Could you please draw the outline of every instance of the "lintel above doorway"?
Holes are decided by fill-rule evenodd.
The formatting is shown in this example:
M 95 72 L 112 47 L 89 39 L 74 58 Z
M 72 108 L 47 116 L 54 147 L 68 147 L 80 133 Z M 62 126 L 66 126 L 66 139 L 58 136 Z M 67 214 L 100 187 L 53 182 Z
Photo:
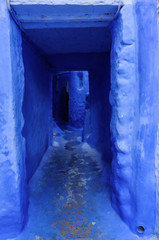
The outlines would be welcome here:
M 16 19 L 23 29 L 44 28 L 55 28 L 60 26 L 65 27 L 97 27 L 104 27 L 108 25 L 110 21 L 114 18 L 119 8 L 123 5 L 123 1 L 117 0 L 83 0 L 32 0 L 10 0 L 8 5 L 10 10 Z
M 114 19 L 122 6 L 132 0 L 8 0 L 8 7 L 13 17 L 22 30 L 31 41 L 41 49 L 44 54 L 48 55 L 56 54 L 96 52 L 106 52 L 110 51 L 111 45 L 111 36 L 109 26 L 110 22 Z

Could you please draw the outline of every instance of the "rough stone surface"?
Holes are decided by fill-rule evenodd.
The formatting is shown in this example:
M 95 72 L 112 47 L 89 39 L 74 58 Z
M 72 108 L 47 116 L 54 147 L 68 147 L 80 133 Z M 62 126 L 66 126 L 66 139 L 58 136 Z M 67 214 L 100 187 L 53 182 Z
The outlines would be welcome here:
M 0 190 L 1 194 L 0 201 L 0 234 L 7 234 L 14 237 L 22 228 L 25 221 L 27 200 L 26 178 L 25 165 L 25 144 L 24 139 L 21 134 L 24 122 L 21 110 L 23 97 L 24 81 L 23 73 L 24 73 L 22 57 L 21 58 L 22 50 L 21 33 L 9 15 L 7 10 L 6 1 L 0 1 L 0 26 L 1 30 L 0 39 L 0 50 L 1 54 L 0 63 L 0 128 L 1 135 L 0 138 Z
M 111 128 L 111 134 L 113 155 L 112 166 L 112 175 L 111 179 L 112 189 L 112 204 L 119 214 L 124 220 L 130 224 L 133 217 L 134 210 L 133 206 L 134 202 L 132 192 L 131 194 L 132 168 L 133 157 L 132 154 L 133 136 L 135 121 L 134 123 L 135 111 L 135 102 L 137 91 L 136 85 L 135 62 L 135 42 L 133 10 L 133 6 L 125 6 L 121 11 L 119 16 L 113 26 L 112 39 L 111 66 L 111 83 L 110 102 L 112 106 L 112 116 L 110 128 Z
M 112 185 L 112 204 L 122 218 L 130 227 L 133 231 L 141 235 L 137 230 L 137 226 L 143 226 L 144 230 L 143 235 L 148 235 L 154 232 L 155 222 L 155 174 L 155 162 L 156 136 L 158 119 L 155 107 L 158 101 L 157 92 L 158 91 L 156 58 L 157 40 L 157 22 L 156 1 L 137 1 L 135 5 L 124 6 L 121 11 L 118 18 L 114 23 L 113 27 L 112 36 L 111 69 L 111 85 L 110 100 L 112 107 L 111 132 L 112 148 L 113 152 L 112 171 L 111 183 Z M 149 33 L 147 30 L 148 28 L 152 30 Z

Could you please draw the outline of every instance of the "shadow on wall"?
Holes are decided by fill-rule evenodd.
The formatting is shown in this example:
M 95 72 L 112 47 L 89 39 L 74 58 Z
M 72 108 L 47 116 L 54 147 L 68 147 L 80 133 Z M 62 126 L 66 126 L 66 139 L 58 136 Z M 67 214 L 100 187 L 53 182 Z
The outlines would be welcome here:
M 34 173 L 38 166 L 44 154 L 47 149 L 49 142 L 50 127 L 52 126 L 51 120 L 52 116 L 52 98 L 51 72 L 48 65 L 45 62 L 43 58 L 31 44 L 23 37 L 23 56 L 25 79 L 25 88 L 23 106 L 24 123 L 23 134 L 26 140 L 26 161 L 27 175 L 28 181 Z

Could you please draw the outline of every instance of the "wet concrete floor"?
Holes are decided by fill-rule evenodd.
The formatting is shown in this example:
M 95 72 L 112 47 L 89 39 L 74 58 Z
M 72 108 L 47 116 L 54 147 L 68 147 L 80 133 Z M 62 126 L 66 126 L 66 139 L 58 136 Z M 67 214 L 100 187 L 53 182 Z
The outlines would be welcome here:
M 81 142 L 80 131 L 65 130 L 64 132 L 57 130 L 59 131 L 54 131 L 54 136 L 53 145 L 49 147 L 49 148 L 44 156 L 40 166 L 31 180 L 29 186 L 30 201 L 29 210 L 29 220 L 23 232 L 16 240 L 62 240 L 66 239 L 81 240 L 125 240 L 148 239 L 156 239 L 155 236 L 150 238 L 142 238 L 132 234 L 128 227 L 123 223 L 119 217 L 111 207 L 109 189 L 107 185 L 103 180 L 103 164 L 100 158 L 100 154 L 96 150 L 91 148 L 88 144 Z

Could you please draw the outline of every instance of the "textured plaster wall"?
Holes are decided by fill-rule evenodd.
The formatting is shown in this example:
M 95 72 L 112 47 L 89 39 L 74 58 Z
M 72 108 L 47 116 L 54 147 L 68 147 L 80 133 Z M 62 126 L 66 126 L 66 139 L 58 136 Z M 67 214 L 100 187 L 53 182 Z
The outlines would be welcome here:
M 111 71 L 111 86 L 110 101 L 112 106 L 111 135 L 113 156 L 112 167 L 112 176 L 111 180 L 112 188 L 112 204 L 124 221 L 128 223 L 132 230 L 137 233 L 137 226 L 143 226 L 145 230 L 143 234 L 147 235 L 154 232 L 155 222 L 155 207 L 156 202 L 155 189 L 155 161 L 156 139 L 158 118 L 157 113 L 158 93 L 156 49 L 157 49 L 157 18 L 156 1 L 137 1 L 136 6 L 130 5 L 123 7 L 117 20 L 114 22 L 112 36 Z
M 135 208 L 134 189 L 131 189 L 132 179 L 133 155 L 132 157 L 133 138 L 135 127 L 136 106 L 138 91 L 138 85 L 135 72 L 136 72 L 135 63 L 136 65 L 135 52 L 135 28 L 134 11 L 132 6 L 127 6 L 122 9 L 118 18 L 114 23 L 113 27 L 112 36 L 111 66 L 111 83 L 110 102 L 112 106 L 112 115 L 110 128 L 111 132 L 112 149 L 113 153 L 111 182 L 112 186 L 112 204 L 122 218 L 130 224 L 134 216 Z
M 3 234 L 7 234 L 12 237 L 16 235 L 21 229 L 25 221 L 27 204 L 26 176 L 25 165 L 25 142 L 21 133 L 24 122 L 21 110 L 22 106 L 24 83 L 24 73 L 22 57 L 22 46 L 21 33 L 9 15 L 5 0 L 1 0 L 0 3 L 0 27 L 1 31 L 0 38 L 0 50 L 1 54 L 0 61 L 0 134 L 0 195 L 0 239 L 3 239 Z
M 23 113 L 25 122 L 23 130 L 23 135 L 26 140 L 26 161 L 27 175 L 28 181 L 34 173 L 38 166 L 47 148 L 50 143 L 50 138 L 52 124 L 51 120 L 52 116 L 52 83 L 51 79 L 52 75 L 50 70 L 44 59 L 32 45 L 23 37 L 23 56 L 24 66 L 25 84 L 25 88 L 23 106 Z

